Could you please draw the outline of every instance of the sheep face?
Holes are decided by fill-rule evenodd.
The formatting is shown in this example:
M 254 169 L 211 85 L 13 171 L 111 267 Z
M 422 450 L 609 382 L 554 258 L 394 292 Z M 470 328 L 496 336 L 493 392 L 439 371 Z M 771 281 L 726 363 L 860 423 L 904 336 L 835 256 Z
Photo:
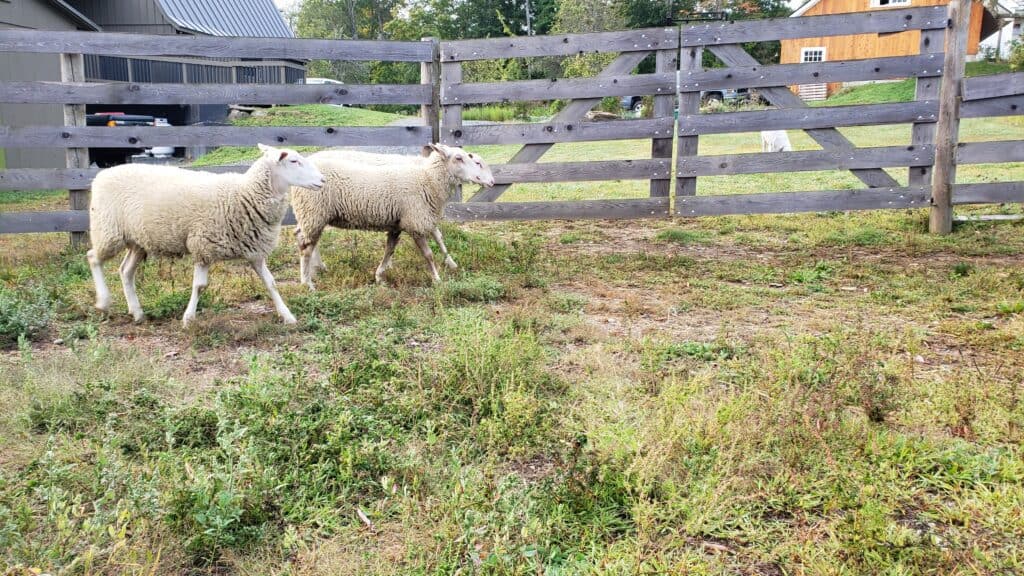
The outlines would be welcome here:
M 258 147 L 273 168 L 275 174 L 289 186 L 295 186 L 318 190 L 324 185 L 324 176 L 314 165 L 293 149 L 279 148 L 258 144 Z
M 485 161 L 477 154 L 467 152 L 460 148 L 437 144 L 432 144 L 424 149 L 425 154 L 430 150 L 436 151 L 444 157 L 450 174 L 461 181 L 478 183 L 486 187 L 494 187 L 495 181 L 492 171 Z

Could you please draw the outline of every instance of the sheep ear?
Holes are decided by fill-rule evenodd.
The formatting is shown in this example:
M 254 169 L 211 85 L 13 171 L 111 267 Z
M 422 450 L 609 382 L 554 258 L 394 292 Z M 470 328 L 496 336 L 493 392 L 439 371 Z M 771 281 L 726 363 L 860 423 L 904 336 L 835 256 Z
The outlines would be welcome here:
M 422 147 L 421 152 L 421 156 L 424 157 L 429 157 L 432 152 L 434 148 L 432 144 L 430 145 L 426 145 Z
M 281 151 L 280 153 L 280 157 L 278 158 L 278 162 L 280 162 L 284 160 L 288 155 L 289 153 L 286 151 Z
M 258 143 L 257 146 L 261 153 L 266 153 L 273 148 L 270 147 L 261 143 Z

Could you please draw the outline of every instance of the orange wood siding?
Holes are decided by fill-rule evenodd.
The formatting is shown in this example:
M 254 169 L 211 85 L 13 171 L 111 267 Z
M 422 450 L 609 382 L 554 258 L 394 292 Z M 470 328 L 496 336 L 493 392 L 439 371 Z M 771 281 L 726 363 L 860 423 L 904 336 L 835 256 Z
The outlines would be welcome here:
M 832 61 L 894 56 L 914 55 L 919 54 L 920 30 L 888 34 L 869 34 L 797 39 L 781 41 L 781 63 L 800 63 L 802 48 L 822 47 L 826 49 L 826 61 Z M 823 0 L 806 12 L 807 16 L 861 12 L 882 9 L 871 7 L 871 0 Z M 968 54 L 972 55 L 977 54 L 979 48 L 983 11 L 981 3 L 975 2 L 972 7 L 970 29 L 968 39 Z M 947 5 L 949 0 L 912 0 L 911 7 L 917 7 L 935 5 Z M 841 83 L 831 83 L 829 87 L 829 95 L 841 87 Z M 893 8 L 905 8 L 909 6 L 904 5 Z

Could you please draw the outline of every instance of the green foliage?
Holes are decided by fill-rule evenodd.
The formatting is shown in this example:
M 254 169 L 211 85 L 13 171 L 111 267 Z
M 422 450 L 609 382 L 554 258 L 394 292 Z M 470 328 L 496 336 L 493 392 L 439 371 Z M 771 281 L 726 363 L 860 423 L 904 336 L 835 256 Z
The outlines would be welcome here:
M 1024 70 L 1024 42 L 1016 41 L 1011 44 L 1008 60 L 1007 60 L 1010 70 L 1015 71 L 1019 71 Z
M 54 303 L 45 289 L 38 285 L 31 285 L 15 290 L 0 285 L 0 348 L 8 347 L 18 343 L 19 339 L 33 340 L 42 336 L 49 326 L 52 316 Z
M 485 106 L 476 106 L 463 108 L 463 120 L 482 120 L 496 122 L 504 122 L 516 119 L 518 116 L 518 111 L 515 107 L 507 105 L 489 105 Z
M 448 303 L 469 302 L 493 302 L 505 297 L 508 291 L 505 285 L 500 281 L 490 276 L 481 274 L 463 276 L 459 279 L 449 280 L 440 285 L 439 291 L 443 299 Z
M 708 239 L 708 233 L 701 231 L 687 230 L 676 228 L 667 228 L 660 231 L 655 235 L 654 239 L 663 242 L 668 242 L 686 245 L 686 244 L 703 243 Z

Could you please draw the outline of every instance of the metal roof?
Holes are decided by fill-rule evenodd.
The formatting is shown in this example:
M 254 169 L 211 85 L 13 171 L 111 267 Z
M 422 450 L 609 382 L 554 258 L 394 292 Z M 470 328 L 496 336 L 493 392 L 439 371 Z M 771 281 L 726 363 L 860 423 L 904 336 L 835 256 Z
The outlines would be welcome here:
M 293 33 L 284 20 L 274 4 L 273 0 L 156 0 L 158 6 L 175 27 L 185 31 L 214 36 L 264 37 L 293 37 Z

